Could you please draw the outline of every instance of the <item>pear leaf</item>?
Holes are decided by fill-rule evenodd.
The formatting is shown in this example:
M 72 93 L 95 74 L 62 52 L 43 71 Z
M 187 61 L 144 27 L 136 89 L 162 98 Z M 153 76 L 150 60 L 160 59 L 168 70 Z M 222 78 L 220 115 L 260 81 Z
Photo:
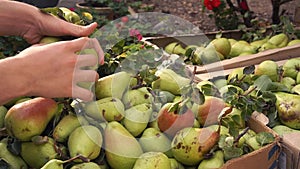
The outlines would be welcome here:
M 272 133 L 266 132 L 261 132 L 257 134 L 256 137 L 257 142 L 261 144 L 259 145 L 265 146 L 263 145 L 269 144 L 273 142 L 274 142 L 275 138 Z
M 266 75 L 262 75 L 254 81 L 254 86 L 256 86 L 258 90 L 262 91 L 266 91 L 268 90 L 270 85 L 272 85 L 272 81 L 269 77 L 269 76 Z
M 239 157 L 243 155 L 243 151 L 242 148 L 234 147 L 225 147 L 223 148 L 224 154 L 224 158 L 226 161 L 231 159 Z

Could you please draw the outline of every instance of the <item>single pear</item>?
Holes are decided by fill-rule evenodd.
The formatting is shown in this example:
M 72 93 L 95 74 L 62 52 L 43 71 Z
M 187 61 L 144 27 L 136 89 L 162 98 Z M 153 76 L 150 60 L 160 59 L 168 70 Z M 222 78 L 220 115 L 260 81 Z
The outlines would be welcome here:
M 275 35 L 271 37 L 268 41 L 269 42 L 275 45 L 280 48 L 283 47 L 285 47 L 288 43 L 289 39 L 287 35 L 283 33 L 281 33 L 276 35 Z
M 112 97 L 107 97 L 105 98 L 99 99 L 99 100 L 87 103 L 84 107 L 85 111 L 86 114 L 90 117 L 94 118 L 95 120 L 102 121 L 109 121 L 107 122 L 114 121 L 120 121 L 124 118 L 125 112 L 125 107 L 123 103 L 120 99 Z
M 47 37 L 43 37 L 40 41 L 39 43 L 44 44 L 48 44 L 60 41 L 62 39 L 58 37 L 54 37 L 46 36 Z
M 3 128 L 4 126 L 4 122 L 6 121 L 4 121 L 6 114 L 8 110 L 5 106 L 0 106 L 0 128 Z
M 182 45 L 176 42 L 172 42 L 170 43 L 166 46 L 165 47 L 164 49 L 167 53 L 172 54 L 179 54 L 184 55 L 186 51 L 182 46 Z
M 86 126 L 81 126 L 76 128 L 70 135 L 68 139 L 68 147 L 70 154 L 71 157 L 74 157 L 80 154 L 85 157 L 91 160 L 95 159 L 99 156 L 102 145 L 103 139 L 102 135 L 100 131 L 97 127 L 90 125 L 84 125 Z M 82 160 L 77 159 L 74 161 L 80 161 Z
M 198 106 L 198 110 L 197 115 L 196 117 L 199 122 L 201 126 L 207 126 L 218 123 L 218 117 L 221 112 L 227 105 L 224 101 L 223 99 L 212 96 L 205 96 L 205 100 L 204 103 Z
M 279 69 L 278 65 L 275 61 L 271 60 L 266 60 L 262 62 L 256 67 L 255 72 L 254 74 L 257 75 L 266 75 L 270 77 L 270 78 L 273 82 L 277 82 L 279 80 L 279 76 L 278 69 Z
M 121 99 L 126 89 L 127 90 L 129 88 L 130 82 L 132 78 L 128 73 L 122 71 L 120 72 L 114 73 L 114 74 L 103 77 L 99 79 L 98 80 L 95 85 L 95 92 L 97 99 L 103 99 L 101 98 L 111 97 Z
M 9 164 L 9 168 L 12 169 L 25 169 L 29 168 L 23 159 L 19 156 L 17 156 L 13 154 L 7 149 L 8 145 L 7 144 L 7 140 L 2 139 L 0 143 L 0 159 L 3 160 Z
M 300 95 L 300 84 L 298 84 L 291 89 L 291 93 Z
M 147 87 L 141 87 L 141 88 L 129 90 L 125 92 L 122 99 L 123 103 L 127 109 L 128 108 L 129 108 L 136 105 L 146 103 L 152 103 L 153 98 L 151 94 L 147 89 Z
M 288 46 L 292 46 L 300 43 L 300 39 L 293 39 L 295 40 L 291 40 L 287 45 Z
M 79 115 L 77 116 L 71 113 L 62 118 L 55 127 L 52 134 L 54 139 L 59 142 L 63 142 L 67 141 L 70 134 L 78 127 L 82 125 L 87 125 L 90 123 L 81 115 Z
M 217 38 L 215 39 L 209 43 L 212 44 L 213 44 L 216 51 L 220 52 L 223 56 L 227 57 L 229 54 L 231 49 L 231 45 L 227 38 Z
M 229 53 L 230 57 L 236 57 L 240 55 L 240 54 L 245 52 L 252 53 L 252 54 L 256 53 L 255 47 L 251 46 L 248 42 L 242 41 L 237 41 L 231 48 L 230 55 Z
M 59 9 L 63 12 L 63 16 L 65 19 L 67 21 L 71 23 L 75 23 L 74 24 L 80 21 L 80 17 L 76 12 L 72 11 L 69 9 L 65 7 L 59 7 Z
M 289 90 L 290 92 L 295 85 L 296 87 L 296 80 L 292 79 L 294 78 L 288 77 L 283 77 L 280 82 L 280 83 L 285 85 Z
M 202 62 L 203 65 L 212 63 L 217 62 L 224 59 L 224 57 L 221 53 L 217 52 L 214 46 L 212 45 L 208 45 L 205 49 L 201 51 L 200 56 L 200 58 Z
M 169 158 L 171 169 L 185 169 L 185 167 L 179 162 L 174 158 Z
M 84 163 L 76 164 L 71 167 L 70 169 L 102 169 L 99 165 L 94 162 L 86 162 Z
M 133 136 L 137 136 L 141 134 L 146 128 L 151 117 L 152 111 L 152 107 L 151 105 L 147 103 L 143 103 L 132 107 L 126 110 L 125 113 L 125 117 L 123 121 L 123 123 L 125 127 Z
M 213 157 L 209 158 L 210 159 L 205 159 L 201 161 L 198 167 L 198 169 L 214 169 L 221 168 L 224 164 L 225 163 L 224 160 L 224 154 L 222 150 L 219 150 L 215 152 L 214 153 Z
M 276 102 L 276 108 L 278 112 L 278 116 L 281 122 L 285 125 L 291 128 L 296 129 L 300 129 L 300 95 L 287 93 L 282 92 L 278 92 L 276 93 L 275 94 L 277 99 Z
M 174 71 L 171 69 L 163 69 L 157 72 L 157 76 L 160 78 L 158 79 L 152 83 L 152 88 L 155 89 L 160 89 L 164 91 L 168 91 L 175 95 L 180 95 L 183 88 L 187 86 L 191 83 L 191 80 L 178 74 Z
M 251 137 L 250 138 L 246 140 L 246 144 L 252 148 L 253 150 L 257 150 L 261 148 L 262 147 L 258 141 L 257 140 L 255 136 Z
M 9 109 L 5 117 L 5 126 L 9 135 L 18 139 L 22 141 L 28 141 L 34 136 L 40 135 L 45 129 L 50 120 L 54 117 L 57 112 L 58 106 L 56 102 L 52 99 L 48 98 L 37 97 L 37 98 L 32 99 L 15 105 Z
M 191 56 L 191 60 L 194 65 L 201 65 L 203 64 L 201 58 L 201 53 L 205 48 L 202 46 L 200 46 L 196 48 L 194 52 L 193 52 Z
M 48 137 L 45 141 L 41 143 L 29 142 L 22 142 L 21 147 L 21 156 L 28 165 L 33 168 L 40 168 L 45 165 L 48 161 L 52 159 L 59 158 L 59 155 L 56 147 L 55 142 L 52 138 Z
M 52 159 L 50 160 L 44 165 L 43 166 L 41 169 L 63 169 L 63 167 L 64 161 L 57 159 Z
M 278 135 L 283 136 L 286 134 L 296 132 L 300 132 L 299 130 L 296 130 L 289 127 L 285 125 L 277 125 L 273 127 L 272 130 L 276 132 Z
M 257 40 L 250 43 L 250 45 L 255 47 L 256 50 L 258 50 L 264 43 L 268 41 L 268 38 L 264 38 L 266 39 Z
M 165 153 L 168 157 L 172 157 L 171 148 L 171 140 L 163 133 L 159 130 L 155 128 L 148 128 L 146 129 L 145 129 L 142 135 L 139 140 L 139 142 L 144 152 L 161 152 Z
M 215 132 L 210 129 L 204 128 L 185 128 L 177 132 L 172 141 L 171 145 L 174 158 L 183 164 L 188 166 L 192 166 L 196 165 L 200 163 L 200 161 L 204 159 L 204 155 L 210 151 L 218 142 L 220 136 L 219 131 Z
M 260 52 L 267 51 L 265 50 L 275 49 L 279 47 L 275 45 L 274 44 L 269 42 L 265 42 L 258 50 Z
M 143 153 L 136 161 L 133 167 L 133 169 L 171 169 L 170 162 L 167 156 L 161 152 L 145 152 L 147 153 Z
M 106 159 L 108 163 L 112 168 L 117 169 L 132 169 L 135 163 L 139 156 L 143 154 L 143 151 L 138 141 L 127 131 L 125 127 L 124 127 L 119 123 L 115 121 L 113 121 L 108 123 L 105 129 L 104 133 L 105 142 L 104 140 L 105 145 L 105 149 Z
M 283 71 L 283 76 L 285 77 L 287 76 L 292 78 L 296 80 L 297 76 L 300 71 L 300 60 L 296 58 L 291 58 L 293 59 L 288 59 L 283 65 L 282 67 Z

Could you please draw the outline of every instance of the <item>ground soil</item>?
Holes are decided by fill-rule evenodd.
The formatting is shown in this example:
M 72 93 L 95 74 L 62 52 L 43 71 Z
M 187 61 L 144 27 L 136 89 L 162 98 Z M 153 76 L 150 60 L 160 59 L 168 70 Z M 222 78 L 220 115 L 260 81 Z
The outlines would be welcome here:
M 212 18 L 209 17 L 210 11 L 206 10 L 202 12 L 202 0 L 186 0 L 182 1 L 170 0 L 143 0 L 143 3 L 154 6 L 154 12 L 161 12 L 170 14 L 178 16 L 193 23 L 194 25 L 199 27 L 203 32 L 210 32 L 217 31 L 217 29 Z M 253 11 L 258 18 L 263 21 L 266 25 L 270 25 L 272 21 L 271 19 L 272 11 L 272 7 L 271 0 L 248 0 L 248 4 L 251 11 Z M 293 21 L 296 5 L 297 4 L 296 0 L 286 3 L 281 6 L 281 10 L 286 10 L 285 14 L 289 16 Z

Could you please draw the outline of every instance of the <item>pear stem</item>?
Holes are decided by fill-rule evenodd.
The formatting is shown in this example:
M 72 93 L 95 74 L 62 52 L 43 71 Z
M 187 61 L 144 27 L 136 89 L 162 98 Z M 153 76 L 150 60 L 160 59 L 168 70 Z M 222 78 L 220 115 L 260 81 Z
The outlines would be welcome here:
M 242 133 L 237 136 L 234 141 L 234 145 L 237 146 L 238 142 L 241 137 L 247 133 L 250 128 L 248 127 L 246 127 L 242 132 Z

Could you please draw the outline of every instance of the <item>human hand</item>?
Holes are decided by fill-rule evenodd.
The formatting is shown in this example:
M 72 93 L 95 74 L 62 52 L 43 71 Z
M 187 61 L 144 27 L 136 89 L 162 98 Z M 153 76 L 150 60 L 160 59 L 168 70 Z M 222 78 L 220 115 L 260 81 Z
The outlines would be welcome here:
M 35 45 L 23 51 L 15 57 L 22 58 L 22 63 L 23 71 L 21 72 L 23 81 L 27 88 L 27 95 L 48 97 L 52 98 L 65 97 L 69 97 L 78 98 L 85 101 L 91 101 L 93 98 L 93 91 L 78 86 L 78 83 L 83 82 L 94 82 L 99 78 L 97 73 L 95 70 L 87 69 L 82 69 L 83 67 L 92 66 L 104 63 L 104 54 L 97 40 L 84 37 L 70 41 L 62 41 L 45 45 Z M 93 48 L 98 53 L 98 58 L 91 54 L 77 54 L 83 49 Z

